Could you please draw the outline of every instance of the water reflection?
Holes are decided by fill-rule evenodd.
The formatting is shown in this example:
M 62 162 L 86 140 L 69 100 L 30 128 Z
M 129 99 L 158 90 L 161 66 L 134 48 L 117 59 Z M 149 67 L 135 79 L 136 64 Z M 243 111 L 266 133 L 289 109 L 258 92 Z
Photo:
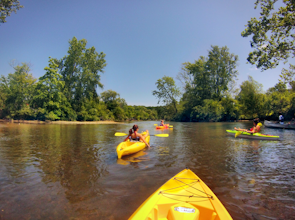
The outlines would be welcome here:
M 281 219 L 292 218 L 295 213 L 295 176 L 294 131 L 288 130 L 265 129 L 264 133 L 282 136 L 282 141 L 267 141 L 240 139 L 226 136 L 225 130 L 235 127 L 249 127 L 252 123 L 173 123 L 173 129 L 155 130 L 154 126 L 155 122 L 138 122 L 141 131 L 147 129 L 152 133 L 168 133 L 170 138 L 164 138 L 152 136 L 150 141 L 151 147 L 137 153 L 117 160 L 116 147 L 125 137 L 114 137 L 114 132 L 122 132 L 127 133 L 133 124 L 102 125 L 48 125 L 0 124 L 0 211 L 0 219 L 127 219 L 140 204 L 167 180 L 186 167 L 191 169 L 212 189 L 232 215 L 234 219 Z
M 140 162 L 149 160 L 148 156 L 147 158 L 146 156 L 147 154 L 148 153 L 143 150 L 143 151 L 138 152 L 134 154 L 125 156 L 122 158 L 121 159 L 117 159 L 117 163 L 123 165 L 133 164 L 134 165 L 135 163 L 139 163 Z

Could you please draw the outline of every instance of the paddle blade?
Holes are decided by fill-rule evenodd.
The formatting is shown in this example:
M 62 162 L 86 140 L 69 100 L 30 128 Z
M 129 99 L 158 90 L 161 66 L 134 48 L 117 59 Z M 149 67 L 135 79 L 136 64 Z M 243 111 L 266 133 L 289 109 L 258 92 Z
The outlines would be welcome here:
M 172 124 L 171 126 L 170 124 L 169 128 L 173 128 Z
M 154 126 L 158 126 L 158 124 L 154 124 Z
M 163 137 L 169 137 L 169 134 L 156 134 L 152 136 Z
M 242 131 L 238 131 L 237 133 L 236 131 L 235 138 L 242 134 L 244 132 Z
M 125 136 L 129 134 L 118 132 L 117 133 L 116 131 L 115 136 Z

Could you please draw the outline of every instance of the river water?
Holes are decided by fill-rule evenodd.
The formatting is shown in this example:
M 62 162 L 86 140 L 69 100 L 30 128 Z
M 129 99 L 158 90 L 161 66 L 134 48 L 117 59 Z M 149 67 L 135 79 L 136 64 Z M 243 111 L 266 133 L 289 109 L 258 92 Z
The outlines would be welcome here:
M 128 219 L 141 203 L 170 178 L 187 167 L 196 173 L 212 190 L 224 205 L 234 219 L 295 219 L 295 130 L 283 130 L 263 128 L 262 132 L 281 136 L 282 141 L 265 141 L 236 138 L 227 136 L 225 130 L 235 127 L 249 128 L 252 123 L 182 123 L 172 122 L 174 129 L 155 130 L 154 126 L 155 122 L 137 122 L 140 131 L 148 129 L 151 134 L 168 133 L 170 137 L 164 138 L 152 136 L 150 142 L 151 147 L 134 155 L 117 160 L 116 147 L 125 137 L 114 137 L 114 132 L 123 132 L 127 133 L 133 124 L 62 125 L 51 124 L 41 125 L 0 123 L 0 219 Z

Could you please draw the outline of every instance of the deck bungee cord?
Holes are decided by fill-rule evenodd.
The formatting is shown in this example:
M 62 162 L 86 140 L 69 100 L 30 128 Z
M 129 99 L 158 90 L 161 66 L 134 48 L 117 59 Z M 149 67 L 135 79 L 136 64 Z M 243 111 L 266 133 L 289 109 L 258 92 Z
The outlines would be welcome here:
M 174 198 L 171 197 L 175 196 L 191 198 L 198 198 L 209 199 L 207 198 L 214 200 L 213 196 L 209 194 L 194 187 L 192 186 L 194 185 L 199 182 L 200 182 L 200 179 L 184 178 L 176 177 L 172 179 L 175 180 L 181 183 L 182 185 L 161 191 L 158 193 L 170 199 L 172 199 L 178 201 L 187 202 L 185 203 L 194 202 L 199 202 L 204 200 L 190 201 L 186 201 Z M 187 192 L 191 193 L 193 195 L 184 195 L 178 194 L 168 193 L 165 191 L 170 191 L 178 188 L 182 188 Z M 191 188 L 202 193 L 207 195 L 208 196 L 199 195 L 196 193 L 187 190 L 187 188 Z M 181 179 L 192 180 L 195 182 L 187 183 L 186 183 L 180 180 Z M 170 196 L 167 196 L 168 195 Z

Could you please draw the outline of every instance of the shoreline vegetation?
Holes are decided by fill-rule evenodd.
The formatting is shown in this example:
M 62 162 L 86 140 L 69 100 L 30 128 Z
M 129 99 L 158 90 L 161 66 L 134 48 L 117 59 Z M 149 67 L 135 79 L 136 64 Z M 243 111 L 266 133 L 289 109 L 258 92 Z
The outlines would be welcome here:
M 124 124 L 124 122 L 108 121 L 52 121 L 46 120 L 48 121 L 34 120 L 19 120 L 9 119 L 11 120 L 0 119 L 0 123 L 14 123 L 31 124 Z
M 48 121 L 34 120 L 23 120 L 5 119 L 0 119 L 0 123 L 12 123 L 31 124 L 124 124 L 129 122 L 124 122 L 110 121 L 106 120 L 108 121 L 52 121 L 46 120 Z M 243 122 L 252 121 L 250 120 L 236 120 L 232 121 L 223 121 L 226 122 Z M 209 123 L 214 121 L 208 121 Z
M 265 92 L 262 85 L 250 76 L 237 89 L 236 84 L 238 72 L 237 68 L 238 56 L 230 52 L 228 47 L 211 46 L 206 57 L 202 56 L 193 63 L 188 62 L 182 63 L 182 70 L 176 78 L 182 83 L 182 89 L 177 86 L 172 76 L 164 76 L 155 83 L 157 89 L 151 92 L 163 106 L 130 106 L 116 91 L 108 90 L 98 94 L 97 89 L 103 87 L 100 81 L 100 73 L 103 73 L 106 65 L 105 54 L 96 52 L 95 48 L 86 49 L 86 39 L 78 40 L 74 36 L 70 43 L 68 54 L 63 59 L 49 58 L 49 65 L 43 69 L 47 72 L 37 80 L 31 73 L 30 64 L 24 63 L 13 67 L 16 72 L 0 77 L 0 118 L 18 121 L 15 123 L 33 123 L 40 124 L 44 123 L 59 124 L 96 124 L 127 123 L 131 121 L 155 121 L 159 120 L 185 122 L 225 122 L 257 118 L 261 120 L 277 120 L 280 112 L 284 115 L 285 120 L 291 120 L 295 115 L 295 65 L 290 67 L 290 71 L 284 70 L 281 74 L 278 83 Z M 88 55 L 90 49 L 94 53 Z

